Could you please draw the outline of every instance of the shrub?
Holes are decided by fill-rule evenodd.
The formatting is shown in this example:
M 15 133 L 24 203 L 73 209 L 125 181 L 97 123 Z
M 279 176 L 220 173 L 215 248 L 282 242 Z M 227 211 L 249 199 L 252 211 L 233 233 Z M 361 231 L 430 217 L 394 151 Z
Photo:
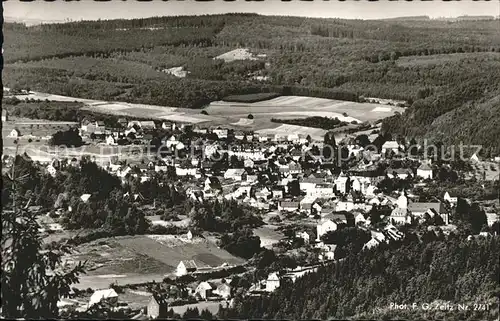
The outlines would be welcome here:
M 250 114 L 246 117 L 249 119 L 254 119 L 254 116 L 251 114 Z
M 208 115 L 208 112 L 206 110 L 202 110 L 200 113 L 204 115 Z

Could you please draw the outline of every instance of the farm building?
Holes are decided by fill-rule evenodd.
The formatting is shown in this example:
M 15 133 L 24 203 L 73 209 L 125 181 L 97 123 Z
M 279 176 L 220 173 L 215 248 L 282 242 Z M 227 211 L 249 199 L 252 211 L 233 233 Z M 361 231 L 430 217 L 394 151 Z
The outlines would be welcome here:
M 185 275 L 189 273 L 195 272 L 197 270 L 197 266 L 194 260 L 187 260 L 185 261 L 181 261 L 177 267 L 176 270 L 176 274 L 177 276 L 181 276 Z
M 116 306 L 118 302 L 118 295 L 114 289 L 105 289 L 103 290 L 98 290 L 94 292 L 90 298 L 88 306 L 90 307 L 101 302 L 104 302 L 112 306 Z

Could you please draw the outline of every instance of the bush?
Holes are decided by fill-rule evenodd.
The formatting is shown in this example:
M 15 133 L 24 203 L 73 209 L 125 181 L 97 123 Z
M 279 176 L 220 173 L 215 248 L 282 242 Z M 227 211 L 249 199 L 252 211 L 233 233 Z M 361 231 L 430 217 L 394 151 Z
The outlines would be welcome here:
M 345 111 L 342 115 L 345 117 L 349 116 L 348 115 Z
M 206 110 L 202 110 L 200 113 L 200 114 L 207 115 L 208 115 L 208 112 Z
M 250 114 L 246 117 L 249 119 L 254 119 L 254 116 L 251 114 Z
M 276 223 L 280 223 L 282 222 L 282 218 L 281 220 L 280 216 L 277 215 L 272 217 L 269 220 L 269 222 Z

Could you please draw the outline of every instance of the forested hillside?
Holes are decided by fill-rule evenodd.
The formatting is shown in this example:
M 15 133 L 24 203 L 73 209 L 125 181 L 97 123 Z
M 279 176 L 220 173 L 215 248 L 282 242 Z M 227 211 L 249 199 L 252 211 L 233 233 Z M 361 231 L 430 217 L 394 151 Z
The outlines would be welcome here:
M 498 237 L 473 241 L 466 241 L 464 236 L 454 236 L 446 241 L 443 235 L 437 236 L 432 233 L 421 243 L 409 240 L 406 244 L 393 244 L 391 248 L 382 246 L 350 256 L 334 265 L 319 269 L 317 273 L 308 274 L 291 284 L 285 284 L 268 297 L 248 298 L 237 301 L 235 308 L 222 312 L 220 318 L 276 319 L 370 319 L 402 319 L 489 320 L 498 320 L 499 267 L 500 243 Z M 415 309 L 397 310 L 390 307 L 390 303 L 417 305 Z M 452 311 L 440 310 L 437 306 L 447 304 L 456 308 Z M 458 311 L 457 304 L 469 305 L 469 311 Z M 488 304 L 488 310 L 473 308 L 475 304 Z M 421 308 L 423 304 L 428 304 L 432 307 L 426 310 Z
M 265 16 L 250 14 L 228 14 L 224 15 L 181 17 L 158 17 L 145 19 L 77 22 L 27 27 L 22 24 L 4 24 L 4 82 L 7 87 L 24 88 L 86 98 L 128 101 L 180 107 L 198 108 L 229 95 L 271 92 L 357 101 L 365 97 L 373 97 L 404 100 L 411 106 L 404 114 L 385 122 L 384 130 L 393 134 L 440 139 L 450 144 L 463 137 L 465 143 L 481 144 L 500 150 L 499 140 L 494 138 L 495 117 L 487 117 L 486 105 L 496 106 L 500 76 L 500 20 L 457 21 L 415 20 L 374 21 Z M 254 55 L 253 60 L 224 61 L 212 58 L 237 48 L 248 48 Z M 470 109 L 478 109 L 483 118 L 481 134 L 467 135 L 477 131 L 478 123 L 470 118 L 476 113 Z M 173 67 L 181 67 L 188 73 L 181 79 L 164 71 Z M 461 132 L 455 135 L 456 127 L 455 117 L 460 117 Z

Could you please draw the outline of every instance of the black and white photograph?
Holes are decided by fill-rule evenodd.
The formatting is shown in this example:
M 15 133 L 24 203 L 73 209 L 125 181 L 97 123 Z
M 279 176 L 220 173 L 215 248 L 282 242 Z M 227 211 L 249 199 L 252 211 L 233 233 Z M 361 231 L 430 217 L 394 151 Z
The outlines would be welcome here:
M 189 320 L 499 320 L 500 265 L 500 1 L 333 1 L 265 0 L 41 1 L 3 0 L 2 7 L 1 67 L 2 98 L 1 319 Z

